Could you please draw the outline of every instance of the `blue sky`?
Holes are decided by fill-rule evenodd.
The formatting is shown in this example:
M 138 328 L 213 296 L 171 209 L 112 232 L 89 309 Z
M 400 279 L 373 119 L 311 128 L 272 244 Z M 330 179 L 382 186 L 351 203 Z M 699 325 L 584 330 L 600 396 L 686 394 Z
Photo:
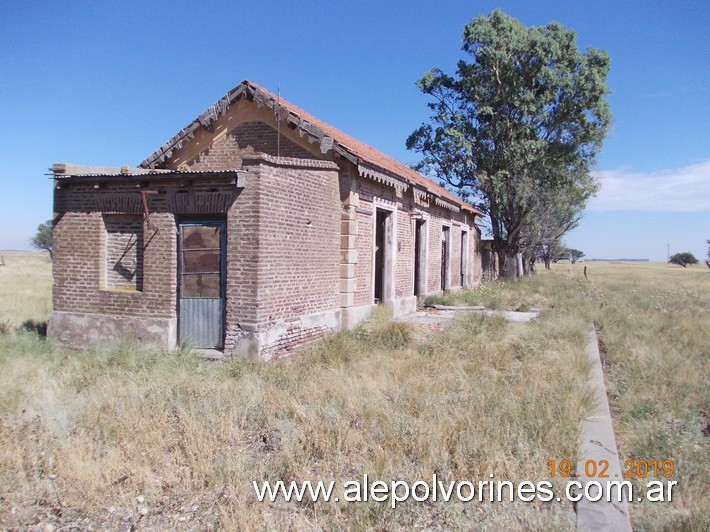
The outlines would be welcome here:
M 577 32 L 579 46 L 605 49 L 613 57 L 609 84 L 614 123 L 597 163 L 602 192 L 589 205 L 580 227 L 567 236 L 568 245 L 584 250 L 588 257 L 666 259 L 668 243 L 672 253 L 687 250 L 705 258 L 710 227 L 710 4 L 705 0 L 654 1 L 544 2 L 385 1 L 219 2 L 133 2 L 21 2 L 0 0 L 0 152 L 4 166 L 0 178 L 3 199 L 0 215 L 0 249 L 25 249 L 38 224 L 52 216 L 52 184 L 45 174 L 53 162 L 106 165 L 136 165 L 240 81 L 247 78 L 273 91 L 280 85 L 282 96 L 310 113 L 408 164 L 420 157 L 404 147 L 406 137 L 428 117 L 427 100 L 414 84 L 432 66 L 452 73 L 459 58 L 462 28 L 477 14 L 487 14 L 498 6 L 528 26 L 558 21 Z

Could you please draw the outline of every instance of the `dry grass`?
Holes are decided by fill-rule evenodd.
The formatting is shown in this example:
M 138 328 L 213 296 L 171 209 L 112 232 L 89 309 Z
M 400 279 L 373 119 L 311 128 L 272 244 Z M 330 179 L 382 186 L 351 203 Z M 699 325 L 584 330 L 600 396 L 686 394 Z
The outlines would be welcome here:
M 438 298 L 442 304 L 479 304 L 492 308 L 514 309 L 521 306 L 547 306 L 558 321 L 562 315 L 597 323 L 605 349 L 605 377 L 622 460 L 672 460 L 677 468 L 672 480 L 678 481 L 678 491 L 673 503 L 637 503 L 630 505 L 634 530 L 710 530 L 710 506 L 706 494 L 710 488 L 707 474 L 710 469 L 710 334 L 710 270 L 703 264 L 686 268 L 665 264 L 594 263 L 556 265 L 552 273 L 542 272 L 534 278 L 518 282 L 499 282 L 471 291 Z M 589 281 L 582 275 L 586 265 Z M 645 481 L 638 481 L 637 486 L 645 486 Z
M 589 407 L 583 351 L 588 323 L 597 321 L 607 350 L 607 381 L 622 458 L 673 459 L 679 484 L 673 503 L 633 504 L 634 529 L 708 529 L 708 515 L 708 360 L 710 340 L 710 274 L 705 267 L 684 269 L 662 265 L 588 264 L 589 282 L 581 276 L 581 265 L 563 267 L 522 282 L 491 285 L 484 292 L 503 306 L 544 302 L 547 310 L 531 325 L 513 325 L 475 315 L 464 316 L 440 335 L 420 335 L 378 313 L 365 327 L 333 336 L 294 359 L 268 364 L 243 359 L 219 365 L 195 358 L 186 348 L 174 353 L 147 350 L 128 344 L 70 352 L 21 327 L 26 320 L 43 321 L 47 315 L 49 264 L 31 255 L 13 265 L 6 254 L 7 269 L 0 268 L 3 315 L 8 333 L 0 335 L 0 528 L 53 525 L 102 528 L 235 528 L 250 529 L 383 528 L 570 529 L 576 516 L 568 503 L 406 503 L 393 510 L 383 503 L 258 503 L 251 480 L 356 480 L 366 473 L 374 480 L 428 480 L 434 472 L 443 480 L 482 480 L 492 472 L 497 480 L 548 480 L 547 461 L 577 458 L 578 423 Z
M 486 283 L 472 289 L 450 294 L 444 294 L 427 297 L 426 305 L 449 305 L 482 306 L 488 309 L 495 310 L 528 311 L 533 308 L 544 309 L 550 305 L 550 300 L 542 295 L 537 284 L 527 282 L 523 283 L 507 280 L 499 280 Z
M 45 322 L 51 310 L 51 287 L 52 283 L 51 264 L 48 254 L 33 252 L 14 252 L 0 251 L 4 265 L 0 265 L 0 329 L 20 326 L 25 323 L 29 326 L 35 323 Z
M 710 530 L 710 506 L 706 494 L 710 486 L 707 476 L 710 466 L 710 385 L 710 272 L 705 265 L 684 268 L 665 264 L 587 263 L 589 281 L 582 274 L 585 264 L 555 266 L 552 273 L 544 273 L 522 283 L 510 283 L 507 289 L 516 290 L 516 284 L 525 284 L 524 293 L 533 290 L 549 300 L 555 313 L 579 317 L 597 324 L 605 350 L 605 377 L 622 463 L 627 459 L 672 460 L 676 469 L 672 479 L 679 482 L 673 503 L 635 503 L 631 505 L 632 525 L 637 530 Z
M 434 472 L 443 480 L 483 480 L 493 473 L 498 480 L 548 479 L 547 461 L 577 456 L 578 423 L 589 407 L 583 351 L 588 319 L 553 309 L 529 325 L 515 325 L 475 315 L 464 316 L 442 334 L 421 337 L 402 324 L 391 324 L 379 314 L 362 329 L 335 335 L 294 359 L 268 364 L 243 359 L 219 365 L 194 358 L 186 349 L 173 353 L 146 350 L 129 344 L 70 352 L 27 330 L 0 336 L 0 528 L 53 524 L 85 528 L 172 527 L 248 529 L 399 528 L 568 529 L 574 526 L 574 514 L 569 503 L 406 503 L 393 510 L 385 503 L 269 504 L 256 501 L 251 480 L 356 480 L 366 473 L 374 480 L 428 480 Z
M 678 481 L 678 496 L 673 503 L 645 503 L 631 505 L 634 529 L 710 530 L 710 504 L 706 495 L 710 486 L 708 475 L 710 468 L 710 363 L 710 270 L 704 265 L 685 268 L 663 264 L 591 264 L 587 265 L 591 283 L 580 283 L 579 292 L 584 299 L 585 312 L 598 322 L 607 352 L 606 381 L 619 445 L 624 459 L 673 460 L 676 470 L 673 479 Z

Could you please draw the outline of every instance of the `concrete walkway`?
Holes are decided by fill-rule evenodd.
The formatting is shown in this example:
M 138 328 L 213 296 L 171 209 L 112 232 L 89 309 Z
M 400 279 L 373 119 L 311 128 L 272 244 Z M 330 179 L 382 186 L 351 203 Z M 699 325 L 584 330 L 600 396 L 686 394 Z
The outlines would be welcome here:
M 592 327 L 586 352 L 591 368 L 589 384 L 593 391 L 595 407 L 591 415 L 583 421 L 580 449 L 580 460 L 577 466 L 578 481 L 585 485 L 592 481 L 599 482 L 603 488 L 604 497 L 596 502 L 592 502 L 583 497 L 577 504 L 577 529 L 581 531 L 631 531 L 627 501 L 616 502 L 618 488 L 609 490 L 613 501 L 606 502 L 606 481 L 623 481 L 615 438 L 598 347 L 596 331 Z M 605 472 L 608 477 L 601 478 L 597 475 L 602 473 L 600 464 L 603 459 L 609 464 Z M 591 495 L 595 497 L 599 491 L 594 484 L 590 488 Z M 586 472 L 596 472 L 596 476 L 587 476 Z
M 408 323 L 419 326 L 424 326 L 442 328 L 450 325 L 456 315 L 461 312 L 473 312 L 485 315 L 491 317 L 500 316 L 511 322 L 517 322 L 521 323 L 530 321 L 539 315 L 539 310 L 534 309 L 530 312 L 500 311 L 488 310 L 480 306 L 452 306 L 436 305 L 425 310 L 401 316 L 393 321 Z

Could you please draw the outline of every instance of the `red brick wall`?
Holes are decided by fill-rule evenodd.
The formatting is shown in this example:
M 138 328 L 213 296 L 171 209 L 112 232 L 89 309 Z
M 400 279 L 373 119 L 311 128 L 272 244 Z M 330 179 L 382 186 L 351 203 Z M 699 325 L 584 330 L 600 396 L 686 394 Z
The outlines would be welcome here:
M 409 190 L 398 196 L 393 188 L 367 179 L 359 178 L 357 188 L 359 195 L 358 236 L 357 241 L 359 262 L 356 267 L 357 279 L 356 305 L 372 304 L 372 216 L 365 213 L 374 213 L 375 205 L 373 198 L 377 197 L 389 202 L 394 202 L 397 207 L 396 261 L 395 270 L 395 297 L 399 298 L 412 296 L 414 292 L 413 280 L 414 254 L 414 237 L 411 213 L 415 211 L 428 213 L 428 232 L 429 236 L 428 249 L 428 292 L 440 291 L 441 253 L 441 242 L 442 220 L 450 224 L 450 272 L 451 288 L 461 287 L 461 226 L 455 223 L 466 223 L 466 215 L 461 212 L 457 213 L 437 206 L 421 207 L 415 204 L 413 193 Z M 474 260 L 475 246 L 469 244 L 470 255 L 469 266 Z
M 60 217 L 53 230 L 53 309 L 61 311 L 86 312 L 99 312 L 99 293 L 105 260 L 105 253 L 101 253 L 103 245 L 103 224 L 100 214 L 87 212 L 69 212 Z M 56 191 L 55 197 L 62 192 Z
M 450 267 L 450 287 L 461 287 L 461 228 L 457 225 L 453 225 L 451 228 Z
M 440 216 L 432 214 L 428 221 L 429 231 L 428 254 L 428 273 L 427 282 L 428 292 L 435 292 L 441 290 L 441 251 L 442 229 L 442 220 Z
M 321 158 L 314 152 L 309 152 L 288 138 L 292 131 L 285 126 L 280 135 L 280 146 L 278 140 L 279 136 L 277 130 L 262 121 L 249 121 L 241 124 L 219 138 L 201 153 L 186 164 L 191 168 L 197 170 L 228 169 L 235 169 L 240 167 L 241 157 L 241 150 L 251 147 L 253 151 L 275 156 L 280 152 L 281 157 L 308 159 Z
M 441 290 L 441 275 L 442 229 L 445 221 L 449 226 L 450 252 L 449 265 L 450 288 L 461 288 L 461 236 L 462 230 L 461 225 L 453 222 L 463 222 L 465 218 L 462 213 L 453 213 L 440 207 L 435 207 L 430 210 L 431 214 L 429 221 L 429 246 L 428 269 L 428 291 L 436 292 Z M 469 273 L 473 259 L 473 255 L 469 255 Z M 469 242 L 469 252 L 473 253 L 475 249 Z M 469 229 L 469 239 L 473 230 Z
M 412 220 L 408 208 L 407 211 L 399 211 L 397 219 L 397 233 L 395 242 L 397 257 L 395 275 L 395 297 L 397 298 L 414 296 L 413 276 L 414 258 L 414 235 L 412 229 Z M 411 206 L 405 205 L 406 208 Z
M 374 222 L 377 206 L 375 198 L 383 200 L 389 204 L 397 206 L 399 201 L 393 188 L 371 180 L 357 177 L 357 189 L 359 200 L 358 229 L 357 239 L 358 261 L 356 266 L 357 286 L 355 299 L 357 305 L 373 304 L 373 262 Z M 395 264 L 395 269 L 403 258 L 398 254 Z M 398 212 L 398 226 L 399 220 L 406 213 Z M 395 236 L 395 248 L 396 240 L 399 236 L 398 229 Z M 395 283 L 395 290 L 399 289 Z
M 326 215 L 339 206 L 338 198 L 331 204 L 333 190 L 337 191 L 337 179 L 322 178 L 323 170 L 304 170 L 296 167 L 282 175 L 277 175 L 273 166 L 265 165 L 263 171 L 258 163 L 247 162 L 245 169 L 253 170 L 246 176 L 246 186 L 228 214 L 227 249 L 227 278 L 225 351 L 232 350 L 247 325 L 249 329 L 259 329 L 270 321 L 297 317 L 305 313 L 338 307 L 337 278 L 325 276 L 331 284 L 329 294 L 324 294 L 314 287 L 313 266 L 322 248 L 310 255 L 311 262 L 300 272 L 288 267 L 289 258 L 280 255 L 288 252 L 302 262 L 309 258 L 310 242 L 316 241 L 318 245 L 339 243 L 339 233 L 333 238 L 329 233 L 339 229 L 339 223 L 329 228 L 326 234 L 313 238 L 323 227 L 305 226 L 304 210 L 295 207 L 313 203 L 313 209 L 321 209 L 317 216 Z M 253 120 L 242 123 L 220 137 L 201 153 L 186 164 L 193 170 L 234 169 L 242 167 L 242 149 L 251 147 L 255 151 L 275 156 L 279 151 L 284 162 L 288 163 L 287 158 L 318 159 L 315 148 L 310 153 L 287 137 L 294 132 L 284 126 L 279 142 L 276 129 L 262 121 Z M 281 340 L 279 351 L 286 344 L 296 345 L 312 336 L 311 332 L 298 332 L 293 330 L 290 340 Z M 313 296 L 307 290 L 315 288 Z
M 227 209 L 231 204 L 230 215 L 248 221 L 250 213 L 243 206 L 254 201 L 255 190 L 238 193 L 233 185 L 221 180 L 208 180 L 186 187 L 174 182 L 156 182 L 147 184 L 159 194 L 148 196 L 151 220 L 158 230 L 152 231 L 144 224 L 139 189 L 130 184 L 115 184 L 96 189 L 89 179 L 85 184 L 72 184 L 55 192 L 55 209 L 60 215 L 54 231 L 55 248 L 53 262 L 54 277 L 53 300 L 54 310 L 116 315 L 172 318 L 176 317 L 177 263 L 176 217 L 184 218 L 220 215 L 220 207 Z M 129 232 L 139 229 L 138 247 L 133 249 L 137 261 L 142 254 L 142 263 L 138 262 L 135 282 L 129 283 L 114 270 L 112 257 L 123 252 Z M 241 304 L 236 320 L 247 319 L 253 307 Z M 231 239 L 234 249 L 240 233 L 238 229 Z M 249 230 L 236 223 L 243 233 Z
M 246 169 L 246 187 L 238 190 L 227 180 L 211 177 L 166 180 L 143 178 L 159 194 L 148 197 L 151 219 L 160 230 L 150 231 L 144 222 L 137 178 L 96 188 L 90 179 L 55 191 L 55 211 L 61 214 L 55 230 L 54 307 L 61 311 L 143 317 L 176 318 L 177 294 L 177 254 L 176 223 L 180 220 L 220 217 L 227 220 L 226 352 L 230 351 L 245 331 L 282 331 L 277 338 L 271 337 L 264 353 L 279 357 L 332 329 L 332 322 L 300 321 L 300 317 L 340 311 L 341 213 L 338 166 L 321 155 L 317 145 L 309 146 L 284 124 L 277 149 L 277 131 L 254 112 L 235 126 L 224 124 L 218 138 L 198 154 L 195 145 L 164 165 L 175 168 L 181 159 L 194 170 Z M 357 250 L 355 306 L 372 304 L 372 259 L 374 198 L 396 207 L 395 262 L 395 298 L 413 296 L 414 239 L 411 213 L 416 207 L 411 189 L 399 194 L 394 188 L 357 176 Z M 441 219 L 463 221 L 465 216 L 433 205 L 416 209 L 429 213 L 428 291 L 439 291 Z M 460 285 L 460 227 L 451 225 L 451 286 Z M 129 252 L 120 262 L 125 271 L 113 268 L 126 248 Z M 210 142 L 203 131 L 196 145 Z M 471 230 L 469 248 L 473 254 L 476 247 Z M 264 156 L 241 150 L 249 146 Z M 136 246 L 129 247 L 131 235 L 135 235 Z M 468 270 L 475 277 L 473 257 Z M 279 150 L 282 158 L 271 157 Z
M 281 335 L 275 343 L 265 348 L 261 354 L 262 357 L 269 359 L 276 359 L 285 357 L 295 353 L 307 346 L 311 343 L 334 331 L 326 326 L 320 326 L 308 328 L 304 328 L 294 325 L 289 328 L 285 334 Z
M 258 302 L 257 281 L 259 242 L 259 200 L 258 179 L 256 175 L 247 172 L 245 186 L 240 192 L 227 215 L 226 273 L 227 277 L 226 294 L 226 302 L 225 353 L 232 349 L 241 330 L 240 324 L 254 324 L 258 322 L 257 306 Z
M 372 268 L 373 234 L 372 230 L 373 224 L 373 213 L 371 204 L 363 204 L 362 199 L 358 208 L 357 217 L 357 224 L 358 232 L 356 240 L 358 259 L 355 268 L 356 279 L 355 306 L 369 305 L 373 303 L 372 285 L 373 287 Z
M 143 220 L 141 215 L 127 215 L 105 214 L 103 216 L 106 238 L 106 254 L 105 277 L 102 287 L 108 289 L 122 289 L 143 291 Z
M 258 304 L 260 321 L 275 321 L 339 308 L 340 212 L 340 205 L 337 166 L 329 162 L 290 160 L 282 158 L 277 166 L 274 158 L 245 161 L 245 168 L 259 172 L 259 229 Z

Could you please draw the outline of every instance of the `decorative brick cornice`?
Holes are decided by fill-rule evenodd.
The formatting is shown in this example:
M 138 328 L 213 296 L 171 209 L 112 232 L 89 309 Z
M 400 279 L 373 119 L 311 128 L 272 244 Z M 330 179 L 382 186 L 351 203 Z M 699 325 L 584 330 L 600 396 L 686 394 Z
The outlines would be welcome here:
M 242 155 L 242 165 L 247 166 L 264 163 L 273 166 L 306 169 L 310 168 L 317 169 L 338 170 L 339 166 L 335 163 L 327 160 L 307 159 L 284 157 L 278 157 L 263 153 L 245 154 Z

